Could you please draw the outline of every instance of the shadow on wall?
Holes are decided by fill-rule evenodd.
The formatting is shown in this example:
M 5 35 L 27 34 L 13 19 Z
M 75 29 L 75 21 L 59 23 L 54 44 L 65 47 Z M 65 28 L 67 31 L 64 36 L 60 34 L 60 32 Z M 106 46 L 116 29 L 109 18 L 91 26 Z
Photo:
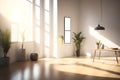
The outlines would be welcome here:
M 109 48 L 114 48 L 112 47 L 116 48 L 120 48 L 120 45 L 115 43 L 115 40 L 114 42 L 109 39 L 106 37 L 100 34 L 98 31 L 94 30 L 94 28 L 93 27 L 89 27 L 89 33 L 96 39 L 101 41 L 105 46 Z

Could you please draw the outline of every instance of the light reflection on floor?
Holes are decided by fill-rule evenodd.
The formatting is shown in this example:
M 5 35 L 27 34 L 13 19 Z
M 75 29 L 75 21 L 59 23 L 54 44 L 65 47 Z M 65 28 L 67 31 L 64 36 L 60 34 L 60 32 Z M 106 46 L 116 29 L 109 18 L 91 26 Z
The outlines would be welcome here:
M 92 59 L 81 59 L 71 58 L 55 59 L 43 59 L 48 62 L 46 63 L 53 64 L 54 64 L 54 69 L 57 69 L 55 70 L 66 72 L 80 74 L 94 76 L 103 77 L 116 78 L 120 78 L 120 71 L 119 73 L 120 69 L 120 64 L 117 64 L 115 58 L 115 57 L 110 58 L 111 57 L 107 58 L 102 58 L 101 60 L 97 60 L 96 58 L 96 60 L 93 64 Z
M 101 59 L 100 61 L 97 57 L 95 60 L 95 62 L 92 62 L 92 58 L 85 58 L 79 57 L 81 58 L 72 57 L 74 58 L 42 58 L 37 61 L 19 62 L 17 62 L 13 64 L 8 67 L 4 68 L 0 68 L 0 80 L 120 80 L 120 63 L 117 64 L 115 57 L 106 57 L 108 58 L 101 57 Z M 120 61 L 120 58 L 119 59 Z

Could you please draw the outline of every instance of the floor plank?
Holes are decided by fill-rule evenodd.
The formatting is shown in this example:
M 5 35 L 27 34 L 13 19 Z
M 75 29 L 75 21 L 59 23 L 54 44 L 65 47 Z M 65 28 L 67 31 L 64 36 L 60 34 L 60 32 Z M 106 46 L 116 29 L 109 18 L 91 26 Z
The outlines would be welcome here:
M 120 80 L 120 63 L 117 63 L 114 57 L 101 57 L 101 60 L 100 60 L 96 58 L 94 63 L 91 58 L 85 58 L 81 57 L 77 58 L 73 57 L 71 58 L 42 58 L 37 61 L 18 62 L 15 63 L 10 65 L 9 67 L 0 67 L 0 80 Z

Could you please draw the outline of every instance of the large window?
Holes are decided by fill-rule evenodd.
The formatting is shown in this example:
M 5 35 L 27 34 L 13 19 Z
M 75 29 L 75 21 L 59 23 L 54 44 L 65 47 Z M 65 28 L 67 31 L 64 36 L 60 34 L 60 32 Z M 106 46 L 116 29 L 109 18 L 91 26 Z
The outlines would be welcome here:
M 40 17 L 41 11 L 40 6 L 41 8 L 40 2 L 41 4 L 40 0 L 34 0 L 34 5 L 35 3 L 34 8 L 34 38 L 35 42 L 40 44 L 40 31 L 41 33 L 40 29 L 41 31 L 41 26 L 40 22 L 41 16 Z
M 35 51 L 39 50 L 38 51 L 42 54 L 41 55 L 43 54 L 44 57 L 48 57 L 52 56 L 57 57 L 57 33 L 58 27 L 57 22 L 57 9 L 58 0 L 17 0 L 21 2 L 19 2 L 20 5 L 17 5 L 14 7 L 13 12 L 13 16 L 11 16 L 13 20 L 12 22 L 13 22 L 11 30 L 12 32 L 12 42 L 22 42 L 22 34 L 24 33 L 25 40 L 23 41 L 28 42 L 35 42 Z M 16 3 L 17 4 L 18 2 Z
M 33 0 L 22 0 L 18 3 L 21 5 L 16 5 L 16 7 L 13 7 L 12 13 L 11 16 L 12 23 L 11 28 L 11 41 L 14 42 L 21 42 L 23 37 L 25 37 L 25 42 L 32 41 L 33 41 L 33 26 L 32 28 L 33 22 Z
M 71 43 L 71 24 L 70 26 L 71 21 L 70 17 L 64 17 L 64 33 L 65 43 Z

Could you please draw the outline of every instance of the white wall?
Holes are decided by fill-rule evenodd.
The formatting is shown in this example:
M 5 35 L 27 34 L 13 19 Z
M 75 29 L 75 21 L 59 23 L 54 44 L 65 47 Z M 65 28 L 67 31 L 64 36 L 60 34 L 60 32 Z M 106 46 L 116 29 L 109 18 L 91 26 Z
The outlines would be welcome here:
M 120 25 L 119 23 L 120 19 L 120 8 L 119 10 L 120 6 L 120 1 L 118 0 L 102 0 L 102 20 L 101 25 L 105 27 L 105 31 L 97 31 L 100 35 L 95 34 L 97 33 L 92 32 L 94 36 L 91 35 L 89 29 L 89 27 L 91 27 L 95 28 L 99 22 L 100 16 L 100 12 L 99 8 L 100 6 L 99 4 L 100 0 L 81 0 L 80 3 L 80 20 L 79 24 L 80 22 L 79 30 L 82 30 L 84 33 L 86 37 L 85 43 L 83 47 L 83 55 L 87 55 L 85 54 L 90 53 L 92 56 L 94 48 L 96 48 L 96 46 L 94 46 L 97 40 L 101 40 L 105 45 L 106 46 L 110 48 L 112 47 L 116 47 L 120 48 L 120 40 L 119 36 L 120 32 L 119 33 L 120 27 L 119 27 Z M 102 55 L 106 56 L 115 55 L 109 52 L 106 52 L 106 54 L 102 54 Z
M 78 32 L 79 24 L 79 0 L 58 0 L 58 37 L 61 38 L 59 36 L 63 35 L 64 37 L 64 17 L 66 16 L 71 17 L 71 34 L 72 36 L 72 32 Z M 65 57 L 73 55 L 74 49 L 73 42 L 72 41 L 72 37 L 71 39 L 71 44 L 65 44 L 60 42 L 60 40 L 58 40 L 58 47 L 59 45 L 58 50 L 58 57 Z
M 64 35 L 64 17 L 67 16 L 71 17 L 71 35 L 73 31 L 74 32 L 77 32 L 82 31 L 84 36 L 86 37 L 85 42 L 84 40 L 83 46 L 81 52 L 82 55 L 86 55 L 86 53 L 90 53 L 92 56 L 95 46 L 96 48 L 95 43 L 97 39 L 92 35 L 91 35 L 89 31 L 89 27 L 93 27 L 93 28 L 97 26 L 98 22 L 99 10 L 98 11 L 99 0 L 58 0 L 58 37 L 57 35 L 58 41 L 58 57 L 65 57 L 72 56 L 75 50 L 74 51 L 74 46 L 72 41 L 71 44 L 62 44 L 59 40 L 59 36 Z M 119 33 L 120 27 L 119 28 L 120 24 L 119 25 L 120 18 L 119 13 L 120 15 L 120 0 L 103 0 L 103 13 L 102 25 L 105 26 L 106 30 L 104 31 L 99 31 L 99 33 L 103 35 L 105 40 L 106 39 L 108 40 L 105 42 L 104 43 L 105 45 L 110 47 L 115 46 L 120 47 L 120 40 L 119 36 L 120 32 Z M 24 14 L 25 17 L 27 13 L 24 13 L 25 12 L 21 10 L 23 9 L 24 11 L 24 7 L 22 4 L 22 0 L 0 0 L 0 14 L 1 14 L 11 20 L 11 16 L 13 9 L 17 10 L 19 11 L 20 9 L 21 14 Z M 42 41 L 39 42 L 43 42 L 42 44 L 38 45 L 39 44 L 34 44 L 34 42 L 31 42 L 25 43 L 25 47 L 28 55 L 33 52 L 39 52 L 43 54 L 40 54 L 41 57 L 44 56 L 44 40 L 42 37 Z M 11 59 L 11 63 L 14 62 L 15 62 L 16 54 L 15 54 L 18 48 L 19 49 L 21 44 L 19 43 L 12 43 L 10 51 L 8 54 L 8 57 L 9 55 Z M 54 45 L 53 38 L 51 38 L 50 41 L 51 47 Z M 50 57 L 53 57 L 53 54 L 48 53 L 50 54 Z M 50 35 L 53 36 L 52 29 Z M 51 49 L 55 49 L 55 45 L 54 48 L 49 48 Z M 51 27 L 54 24 L 50 24 Z M 44 34 L 40 34 L 43 36 L 44 36 Z M 106 55 L 108 56 L 109 54 L 107 53 Z M 43 17 L 43 14 L 40 16 Z M 110 43 L 108 45 L 107 41 L 108 42 Z M 42 31 L 40 32 L 44 33 Z M 100 40 L 102 40 L 101 37 Z M 115 45 L 116 43 L 118 45 Z M 29 17 L 28 15 L 27 17 Z M 42 30 L 44 29 L 40 29 Z M 110 40 L 111 42 L 109 42 Z M 112 41 L 113 43 L 111 43 Z M 113 44 L 114 42 L 115 44 Z M 52 50 L 51 52 L 53 52 Z
M 105 44 L 105 46 L 110 48 L 112 47 L 116 47 L 120 48 L 120 40 L 119 36 L 120 32 L 120 23 L 119 25 L 120 17 L 120 0 L 102 0 L 102 22 L 100 22 L 101 12 L 100 9 L 100 0 L 59 0 L 58 5 L 58 31 L 59 29 L 58 33 L 59 35 L 63 35 L 64 33 L 64 16 L 70 16 L 72 20 L 72 31 L 79 32 L 77 31 L 82 31 L 83 34 L 86 38 L 84 42 L 82 47 L 81 54 L 84 55 L 90 54 L 92 57 L 95 47 L 96 49 L 96 41 L 101 40 L 101 42 Z M 74 49 L 72 44 L 63 44 L 60 46 L 59 44 L 59 55 L 64 56 L 72 56 L 72 55 Z M 94 31 L 94 29 L 98 24 L 99 23 L 105 27 L 105 31 Z M 106 54 L 102 54 L 102 56 L 113 56 L 114 54 L 110 52 L 106 52 Z M 93 30 L 91 33 L 90 29 L 91 31 L 90 26 Z
M 98 23 L 98 17 L 97 19 L 98 13 L 98 9 L 97 8 L 98 4 L 98 0 L 80 0 L 80 4 L 79 8 L 80 12 L 79 17 L 80 18 L 79 25 L 79 30 L 83 32 L 83 33 L 86 38 L 82 48 L 82 55 L 86 55 L 88 53 L 89 54 L 93 53 L 93 51 L 95 47 L 95 38 L 94 38 L 90 35 L 89 28 L 90 27 L 94 27 L 95 26 L 96 27 Z

